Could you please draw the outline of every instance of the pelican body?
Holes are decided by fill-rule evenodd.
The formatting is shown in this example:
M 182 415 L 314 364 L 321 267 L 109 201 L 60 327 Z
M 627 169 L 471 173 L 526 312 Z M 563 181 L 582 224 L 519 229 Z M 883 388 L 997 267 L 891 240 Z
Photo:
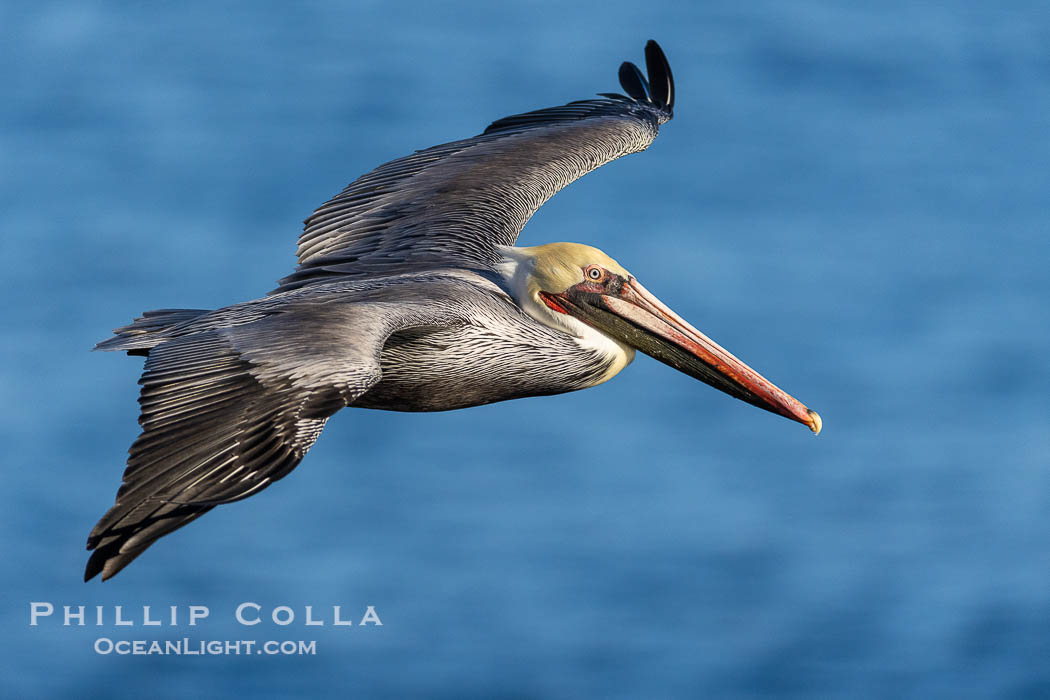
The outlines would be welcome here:
M 670 68 L 659 46 L 650 40 L 645 49 L 647 77 L 632 63 L 623 63 L 618 77 L 627 95 L 612 94 L 500 119 L 473 138 L 433 147 L 385 164 L 356 180 L 308 217 L 297 248 L 298 268 L 265 297 L 216 310 L 170 309 L 148 312 L 96 347 L 147 357 L 141 381 L 141 434 L 132 447 L 115 503 L 90 532 L 85 578 L 113 576 L 162 536 L 203 515 L 213 507 L 248 497 L 291 472 L 317 439 L 327 419 L 344 406 L 401 411 L 442 411 L 531 396 L 555 394 L 592 387 L 616 375 L 641 351 L 732 396 L 820 430 L 820 417 L 712 341 L 648 292 L 625 268 L 596 248 L 571 242 L 515 247 L 519 230 L 549 197 L 576 178 L 616 158 L 645 149 L 673 114 L 674 87 Z

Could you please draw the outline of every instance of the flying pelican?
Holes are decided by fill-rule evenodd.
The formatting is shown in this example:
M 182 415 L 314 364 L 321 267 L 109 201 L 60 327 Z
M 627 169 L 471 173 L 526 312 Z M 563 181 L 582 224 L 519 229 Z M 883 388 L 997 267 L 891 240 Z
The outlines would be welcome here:
M 571 242 L 515 248 L 517 235 L 534 212 L 559 189 L 601 165 L 648 147 L 673 112 L 674 88 L 670 67 L 660 47 L 652 40 L 644 47 L 648 79 L 632 62 L 622 63 L 618 78 L 627 95 L 612 94 L 499 119 L 475 137 L 429 148 L 382 165 L 359 178 L 309 216 L 297 244 L 298 267 L 265 297 L 215 310 L 167 309 L 148 312 L 95 347 L 147 357 L 141 380 L 141 434 L 133 444 L 116 500 L 89 534 L 85 579 L 113 577 L 159 538 L 218 506 L 252 496 L 292 471 L 315 441 L 329 417 L 345 406 L 402 411 L 439 411 L 583 389 L 607 381 L 631 362 L 637 349 L 738 399 L 820 430 L 820 418 L 674 313 L 614 260 L 596 248 Z

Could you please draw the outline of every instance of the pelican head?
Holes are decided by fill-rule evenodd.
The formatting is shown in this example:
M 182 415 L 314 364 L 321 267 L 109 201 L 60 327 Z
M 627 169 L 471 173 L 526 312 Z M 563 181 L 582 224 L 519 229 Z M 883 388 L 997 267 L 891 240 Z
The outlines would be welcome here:
M 684 320 L 647 290 L 624 268 L 603 252 L 591 246 L 572 243 L 553 243 L 539 246 L 505 248 L 508 281 L 516 299 L 525 311 L 541 322 L 582 338 L 595 332 L 631 352 L 607 378 L 627 364 L 636 349 L 743 401 L 807 425 L 814 433 L 819 433 L 822 425 L 819 415 L 779 388 Z

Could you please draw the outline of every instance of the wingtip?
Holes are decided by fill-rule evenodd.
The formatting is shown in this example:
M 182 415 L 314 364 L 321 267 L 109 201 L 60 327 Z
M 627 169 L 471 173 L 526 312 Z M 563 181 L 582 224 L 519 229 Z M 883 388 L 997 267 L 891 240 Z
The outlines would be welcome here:
M 99 581 L 104 582 L 110 579 L 122 570 L 142 552 L 136 552 L 128 556 L 122 553 L 109 551 L 104 546 L 93 551 L 85 567 L 84 578 L 85 583 L 101 574 Z
M 85 583 L 91 580 L 101 572 L 103 568 L 102 564 L 93 553 L 89 559 L 84 572 L 84 577 L 83 579 Z
M 621 64 L 618 76 L 622 87 L 631 99 L 652 105 L 664 112 L 669 118 L 673 115 L 674 95 L 674 85 L 670 66 L 662 49 L 655 40 L 649 39 L 645 46 L 645 54 L 646 70 L 644 74 L 633 62 L 626 61 Z

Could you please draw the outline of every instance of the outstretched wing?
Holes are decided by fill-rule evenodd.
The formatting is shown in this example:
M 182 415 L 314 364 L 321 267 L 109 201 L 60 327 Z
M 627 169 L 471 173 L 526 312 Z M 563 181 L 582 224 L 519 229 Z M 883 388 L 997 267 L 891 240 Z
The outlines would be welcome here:
M 175 335 L 159 342 L 144 330 L 140 336 L 119 328 L 118 342 L 102 348 L 148 353 L 140 395 L 142 433 L 132 446 L 116 502 L 91 531 L 86 548 L 93 551 L 86 568 L 85 581 L 101 572 L 104 580 L 116 574 L 160 537 L 196 519 L 215 506 L 249 497 L 290 472 L 303 458 L 332 414 L 358 397 L 381 379 L 379 355 L 388 336 L 397 329 L 455 322 L 450 310 L 432 297 L 423 300 L 397 287 L 370 290 L 350 304 L 319 294 L 294 293 L 290 300 L 272 298 L 201 315 L 185 324 L 173 326 Z
M 670 68 L 660 47 L 651 40 L 645 47 L 648 81 L 634 64 L 624 63 L 620 69 L 620 82 L 628 96 L 613 94 L 500 119 L 473 138 L 436 146 L 390 162 L 357 179 L 308 218 L 298 243 L 296 272 L 281 280 L 277 293 L 338 277 L 364 277 L 449 266 L 485 269 L 499 261 L 498 246 L 512 245 L 530 216 L 557 191 L 588 172 L 626 154 L 644 150 L 656 137 L 659 125 L 671 119 L 675 92 Z

